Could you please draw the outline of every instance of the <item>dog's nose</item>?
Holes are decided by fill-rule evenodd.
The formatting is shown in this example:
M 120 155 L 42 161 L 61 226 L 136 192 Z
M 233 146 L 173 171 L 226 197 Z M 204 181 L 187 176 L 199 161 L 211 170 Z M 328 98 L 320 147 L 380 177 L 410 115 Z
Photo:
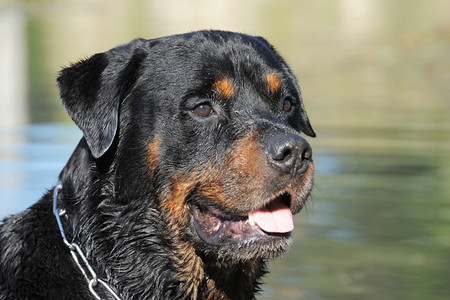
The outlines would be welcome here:
M 284 173 L 295 175 L 305 173 L 312 157 L 312 149 L 308 142 L 301 136 L 293 134 L 280 134 L 270 139 L 266 145 L 266 153 L 271 164 Z

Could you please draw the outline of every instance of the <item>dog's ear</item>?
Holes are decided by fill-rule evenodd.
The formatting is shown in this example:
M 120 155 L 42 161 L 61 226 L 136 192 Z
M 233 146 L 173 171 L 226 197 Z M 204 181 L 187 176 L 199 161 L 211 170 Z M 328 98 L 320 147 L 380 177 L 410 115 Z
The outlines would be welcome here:
M 62 70 L 57 80 L 62 101 L 69 115 L 82 131 L 91 152 L 95 158 L 99 158 L 109 149 L 113 142 L 119 125 L 119 108 L 122 100 L 126 97 L 137 78 L 141 62 L 146 57 L 146 53 L 136 48 L 137 41 L 124 46 L 119 47 L 104 53 L 97 54 L 86 60 L 82 61 Z
M 316 135 L 316 134 L 311 125 L 309 119 L 302 103 L 301 105 L 300 118 L 300 128 L 302 132 L 311 137 L 315 137 Z

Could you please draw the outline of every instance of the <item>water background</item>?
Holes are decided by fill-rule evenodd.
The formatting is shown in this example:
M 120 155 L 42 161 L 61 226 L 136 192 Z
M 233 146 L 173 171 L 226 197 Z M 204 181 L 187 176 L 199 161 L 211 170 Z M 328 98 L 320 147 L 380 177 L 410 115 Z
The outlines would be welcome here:
M 317 169 L 314 192 L 307 207 L 296 217 L 295 242 L 285 256 L 270 263 L 271 272 L 264 280 L 262 299 L 448 299 L 450 292 L 450 120 L 450 2 L 437 0 L 425 1 L 350 0 L 332 1 L 244 1 L 109 1 L 0 1 L 0 218 L 25 209 L 56 183 L 57 177 L 82 134 L 68 119 L 57 96 L 55 78 L 61 67 L 139 36 L 147 38 L 205 28 L 229 29 L 264 36 L 273 43 L 290 64 L 299 78 L 306 107 L 318 137 L 311 140 Z

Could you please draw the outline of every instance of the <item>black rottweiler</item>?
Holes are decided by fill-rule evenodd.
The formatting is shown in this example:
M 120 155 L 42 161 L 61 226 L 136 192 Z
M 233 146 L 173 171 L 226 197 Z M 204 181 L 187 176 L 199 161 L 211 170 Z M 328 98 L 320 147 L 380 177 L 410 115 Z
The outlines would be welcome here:
M 312 188 L 314 168 L 311 148 L 300 132 L 315 136 L 306 114 L 296 78 L 285 62 L 264 38 L 222 31 L 202 31 L 150 40 L 138 39 L 75 64 L 63 70 L 58 78 L 62 101 L 70 116 L 83 132 L 83 137 L 59 177 L 60 183 L 27 210 L 4 220 L 0 228 L 0 299 L 254 299 L 261 276 L 266 273 L 266 261 L 281 254 L 290 244 L 293 227 L 292 215 L 301 210 Z

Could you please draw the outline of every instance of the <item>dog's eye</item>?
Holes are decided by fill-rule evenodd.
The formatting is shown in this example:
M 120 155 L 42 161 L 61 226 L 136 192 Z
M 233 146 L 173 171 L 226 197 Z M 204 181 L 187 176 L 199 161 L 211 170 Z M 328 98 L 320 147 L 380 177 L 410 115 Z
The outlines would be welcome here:
M 283 104 L 283 108 L 282 108 L 284 112 L 290 112 L 292 108 L 293 104 L 291 99 L 288 97 L 284 99 Z
M 214 113 L 214 111 L 210 103 L 202 103 L 194 108 L 193 111 L 194 114 L 200 117 L 207 117 Z

